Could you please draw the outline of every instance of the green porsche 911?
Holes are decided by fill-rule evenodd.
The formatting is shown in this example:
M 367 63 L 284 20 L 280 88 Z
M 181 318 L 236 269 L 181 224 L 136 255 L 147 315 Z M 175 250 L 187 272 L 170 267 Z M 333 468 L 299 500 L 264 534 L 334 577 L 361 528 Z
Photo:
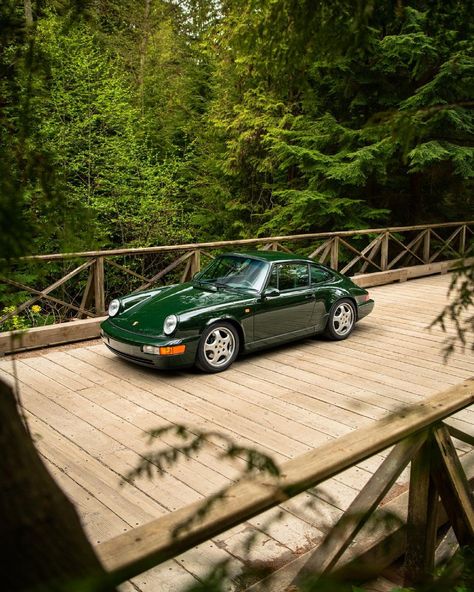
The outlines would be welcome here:
M 342 340 L 349 336 L 356 322 L 371 312 L 375 304 L 366 290 L 357 286 L 347 277 L 325 266 L 297 256 L 278 252 L 257 251 L 242 253 L 229 253 L 218 256 L 188 283 L 155 288 L 113 300 L 109 307 L 109 317 L 101 325 L 103 339 L 108 348 L 117 355 L 136 363 L 159 368 L 180 368 L 195 365 L 205 372 L 219 372 L 229 367 L 240 352 L 247 352 L 324 332 L 331 339 Z

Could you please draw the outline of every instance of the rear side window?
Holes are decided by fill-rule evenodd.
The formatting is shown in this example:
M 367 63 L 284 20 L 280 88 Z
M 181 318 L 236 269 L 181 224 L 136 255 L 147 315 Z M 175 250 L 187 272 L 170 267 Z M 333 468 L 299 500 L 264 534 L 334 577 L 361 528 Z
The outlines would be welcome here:
M 313 265 L 310 266 L 311 285 L 322 283 L 320 282 L 328 281 L 332 277 L 330 273 L 324 269 Z

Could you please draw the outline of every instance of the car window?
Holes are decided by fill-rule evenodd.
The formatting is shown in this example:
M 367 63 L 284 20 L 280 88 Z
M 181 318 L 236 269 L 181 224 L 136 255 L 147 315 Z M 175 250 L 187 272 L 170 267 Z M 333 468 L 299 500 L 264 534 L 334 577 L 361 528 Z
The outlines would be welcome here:
M 278 289 L 278 266 L 275 265 L 272 269 L 267 288 L 273 288 Z
M 195 281 L 203 283 L 207 283 L 236 288 L 250 288 L 254 290 L 261 290 L 266 277 L 268 267 L 268 263 L 244 256 L 222 255 L 213 260 L 205 269 L 196 276 Z
M 293 263 L 279 264 L 279 290 L 281 291 L 301 288 L 309 286 L 308 264 Z
M 317 284 L 330 279 L 331 278 L 331 274 L 327 271 L 322 268 L 312 265 L 310 266 L 311 280 L 311 284 Z

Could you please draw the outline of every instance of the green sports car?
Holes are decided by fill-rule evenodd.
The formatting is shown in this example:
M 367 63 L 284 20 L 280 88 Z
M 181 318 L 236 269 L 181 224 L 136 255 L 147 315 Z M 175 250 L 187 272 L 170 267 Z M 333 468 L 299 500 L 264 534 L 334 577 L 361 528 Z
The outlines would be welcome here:
M 366 290 L 357 286 L 347 277 L 321 264 L 298 256 L 279 252 L 256 251 L 243 253 L 229 253 L 218 256 L 188 283 L 167 286 L 136 293 L 111 301 L 109 308 L 109 317 L 101 325 L 103 339 L 108 348 L 119 356 L 137 363 L 158 368 L 181 368 L 195 365 L 205 372 L 219 372 L 229 367 L 239 354 L 321 333 L 335 340 L 342 340 L 349 336 L 356 322 L 371 312 L 375 304 Z

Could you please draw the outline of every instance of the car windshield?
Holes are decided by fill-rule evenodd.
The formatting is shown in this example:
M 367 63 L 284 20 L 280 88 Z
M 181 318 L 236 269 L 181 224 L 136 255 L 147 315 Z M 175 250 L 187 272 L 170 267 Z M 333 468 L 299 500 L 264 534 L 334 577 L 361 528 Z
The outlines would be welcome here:
M 196 276 L 195 281 L 200 283 L 211 284 L 219 287 L 242 288 L 260 291 L 262 288 L 266 278 L 268 266 L 266 262 L 242 256 L 228 256 L 224 255 L 217 258 L 213 261 L 200 273 Z

